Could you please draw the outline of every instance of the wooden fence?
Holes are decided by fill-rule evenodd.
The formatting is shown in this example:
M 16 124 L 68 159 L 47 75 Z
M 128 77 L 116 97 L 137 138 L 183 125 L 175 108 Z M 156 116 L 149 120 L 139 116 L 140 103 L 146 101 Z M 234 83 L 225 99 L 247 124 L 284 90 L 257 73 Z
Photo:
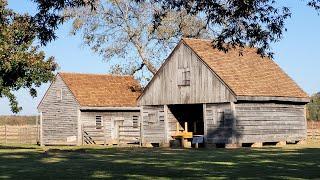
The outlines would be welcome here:
M 107 141 L 106 136 L 106 132 L 105 126 L 101 126 L 98 128 L 94 125 L 83 125 L 82 128 L 82 145 L 99 144 L 104 144 L 104 145 L 108 144 Z
M 82 144 L 85 145 L 95 145 L 93 144 L 99 145 L 97 144 L 104 145 L 109 145 L 116 144 L 120 145 L 131 144 L 135 144 L 139 145 L 140 144 L 140 140 L 141 132 L 140 126 L 135 127 L 131 126 L 127 126 L 121 125 L 117 129 L 113 129 L 113 131 L 117 131 L 117 133 L 113 132 L 113 133 L 117 134 L 117 137 L 111 138 L 111 136 L 112 132 L 108 132 L 106 126 L 102 126 L 98 128 L 94 125 L 83 125 L 82 128 Z
M 39 126 L 35 125 L 14 126 L 11 125 L 4 125 L 0 126 L 0 143 L 3 144 L 37 144 L 39 141 L 39 137 L 40 131 Z
M 308 131 L 307 129 L 308 139 L 311 140 L 316 141 L 320 141 L 320 121 L 308 121 Z

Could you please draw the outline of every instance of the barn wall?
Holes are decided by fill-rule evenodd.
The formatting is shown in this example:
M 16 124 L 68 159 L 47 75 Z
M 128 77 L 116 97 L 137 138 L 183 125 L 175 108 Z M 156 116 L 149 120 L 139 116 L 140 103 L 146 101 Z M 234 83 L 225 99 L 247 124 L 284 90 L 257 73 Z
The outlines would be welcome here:
M 205 114 L 205 124 L 203 124 L 207 127 L 205 128 L 206 132 L 206 142 L 209 143 L 233 143 L 236 141 L 237 133 L 235 130 L 235 124 L 234 113 L 232 108 L 231 103 L 223 103 L 221 104 L 206 104 L 204 112 Z
M 144 145 L 151 143 L 157 143 L 161 144 L 166 143 L 166 138 L 167 140 L 165 129 L 166 129 L 165 124 L 165 112 L 164 106 L 143 106 L 142 111 L 143 120 L 142 125 L 143 123 L 142 132 L 142 140 Z
M 169 58 L 166 63 L 150 83 L 146 90 L 144 95 L 140 98 L 139 103 L 141 105 L 153 105 L 176 104 L 187 104 L 206 103 L 227 102 L 234 101 L 234 97 L 226 87 L 198 57 L 188 47 L 181 43 Z M 190 86 L 180 86 L 178 81 L 181 74 L 181 69 L 186 68 L 190 70 Z
M 172 140 L 173 139 L 172 137 L 172 133 L 173 135 L 176 131 L 176 128 L 178 121 L 174 115 L 168 107 L 167 109 L 167 123 L 168 121 L 167 126 L 167 137 L 168 141 Z M 181 129 L 184 127 L 180 126 Z
M 89 129 L 88 133 L 93 136 L 95 136 L 92 138 L 98 141 L 103 141 L 105 137 L 106 138 L 108 143 L 109 142 L 116 142 L 112 140 L 117 140 L 117 138 L 114 138 L 113 134 L 115 130 L 115 126 L 112 124 L 114 119 L 115 120 L 119 120 L 123 119 L 123 123 L 122 126 L 126 126 L 119 134 L 121 138 L 126 138 L 121 140 L 132 141 L 133 141 L 137 139 L 140 135 L 140 129 L 139 127 L 135 128 L 133 128 L 133 116 L 138 116 L 139 120 L 138 125 L 140 121 L 140 111 L 103 111 L 92 111 L 82 111 L 81 114 L 81 123 L 84 129 L 84 130 Z M 102 118 L 102 123 L 105 128 L 105 136 L 103 136 L 99 137 L 99 132 L 95 132 L 91 130 L 96 126 L 96 116 L 101 116 Z
M 302 140 L 306 138 L 306 131 L 305 106 L 303 105 L 277 104 L 271 103 L 241 103 L 235 104 L 236 114 L 236 126 L 238 134 L 239 134 L 238 141 L 243 143 L 266 142 L 291 141 L 297 141 Z
M 62 144 L 73 145 L 77 143 L 78 127 L 77 119 L 78 115 L 78 104 L 76 100 L 68 88 L 65 84 L 60 76 L 58 75 L 55 80 L 50 87 L 47 92 L 39 107 L 39 111 L 42 112 L 42 136 L 43 144 L 45 145 Z M 57 97 L 57 93 L 61 90 L 62 88 L 62 100 Z M 66 140 L 69 136 L 69 142 Z

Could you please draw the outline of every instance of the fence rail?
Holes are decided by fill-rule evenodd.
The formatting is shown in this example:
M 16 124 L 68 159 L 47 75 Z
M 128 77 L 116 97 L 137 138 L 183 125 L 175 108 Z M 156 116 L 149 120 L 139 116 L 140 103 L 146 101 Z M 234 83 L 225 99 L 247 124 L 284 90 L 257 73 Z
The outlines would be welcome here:
M 102 126 L 98 128 L 94 125 L 82 125 L 82 144 L 84 145 L 99 144 L 109 145 L 118 144 L 124 145 L 125 144 L 141 144 L 140 140 L 141 132 L 140 126 L 130 126 L 120 125 L 111 129 L 106 127 L 107 126 Z
M 40 130 L 38 126 L 36 125 L 13 126 L 11 126 L 13 125 L 4 125 L 0 126 L 0 143 L 4 144 L 8 143 L 21 144 L 37 144 L 39 141 L 39 134 Z

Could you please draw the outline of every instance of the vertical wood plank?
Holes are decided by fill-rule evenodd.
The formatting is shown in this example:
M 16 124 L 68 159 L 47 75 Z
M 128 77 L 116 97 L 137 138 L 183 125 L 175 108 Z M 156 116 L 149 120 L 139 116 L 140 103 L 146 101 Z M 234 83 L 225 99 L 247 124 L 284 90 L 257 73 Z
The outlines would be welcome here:
M 207 109 L 207 105 L 205 104 L 203 104 L 203 115 L 204 129 L 204 139 L 206 143 L 207 139 L 208 127 L 207 119 L 207 115 L 206 111 Z
M 43 115 L 41 111 L 40 113 L 40 146 L 44 146 L 43 137 Z
M 168 106 L 166 105 L 164 105 L 164 113 L 165 127 L 165 136 L 166 140 L 165 138 L 165 143 L 169 143 L 170 137 L 169 129 L 168 114 Z
M 81 112 L 79 108 L 77 110 L 77 145 L 81 145 L 82 140 L 80 139 L 82 138 L 81 131 L 81 123 L 82 125 L 81 120 Z
M 7 125 L 5 123 L 5 144 L 7 144 Z

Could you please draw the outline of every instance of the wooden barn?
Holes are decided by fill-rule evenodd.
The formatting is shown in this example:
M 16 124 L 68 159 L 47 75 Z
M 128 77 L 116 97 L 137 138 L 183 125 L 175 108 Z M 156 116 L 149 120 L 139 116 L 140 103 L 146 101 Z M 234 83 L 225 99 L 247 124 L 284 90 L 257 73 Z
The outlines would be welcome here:
M 190 39 L 182 39 L 138 98 L 138 103 L 141 107 L 142 119 L 142 144 L 161 144 L 166 145 L 175 138 L 181 138 L 187 145 L 204 142 L 205 145 L 221 145 L 225 146 L 244 145 L 258 145 L 264 143 L 274 143 L 297 142 L 306 139 L 306 124 L 305 105 L 309 100 L 308 96 L 272 59 L 264 58 L 256 54 L 256 50 L 251 48 L 245 48 L 241 57 L 238 50 L 230 50 L 227 54 L 212 48 L 210 40 Z
M 140 115 L 140 110 L 137 106 L 137 98 L 141 92 L 141 88 L 138 82 L 132 76 L 121 76 L 105 75 L 89 74 L 67 73 L 58 73 L 53 82 L 48 89 L 38 107 L 40 114 L 40 123 L 41 131 L 40 140 L 42 145 L 70 145 L 93 144 L 106 144 L 133 143 L 139 141 L 140 133 L 139 121 Z

